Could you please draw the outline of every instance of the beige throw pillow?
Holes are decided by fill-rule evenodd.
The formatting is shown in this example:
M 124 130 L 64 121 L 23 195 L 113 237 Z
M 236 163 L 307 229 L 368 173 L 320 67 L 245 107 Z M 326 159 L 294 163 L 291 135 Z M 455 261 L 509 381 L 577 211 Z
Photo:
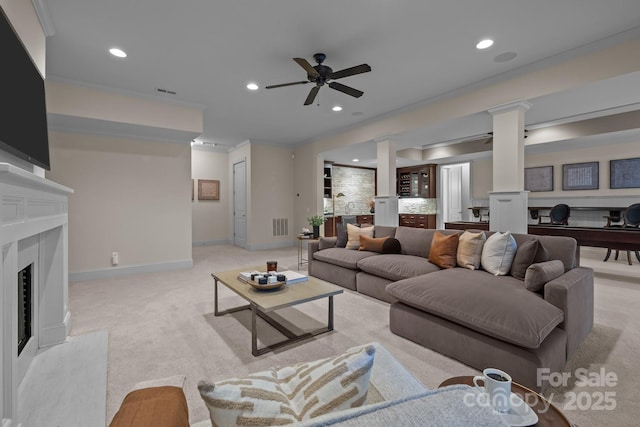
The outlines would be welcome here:
M 216 426 L 245 425 L 250 426 L 271 426 L 298 423 L 327 413 L 361 406 L 365 402 L 369 386 L 369 379 L 374 360 L 375 348 L 372 344 L 349 349 L 346 353 L 333 357 L 286 367 L 274 368 L 246 376 L 213 383 L 205 381 L 198 382 L 198 389 L 210 413 L 212 424 Z
M 457 265 L 461 267 L 473 270 L 480 268 L 481 256 L 486 237 L 484 231 L 475 231 L 465 230 L 460 237 L 457 252 Z
M 481 258 L 481 265 L 483 269 L 492 274 L 497 275 L 505 275 L 509 273 L 517 248 L 517 243 L 509 231 L 504 233 L 496 232 L 487 239 L 483 247 Z
M 353 249 L 358 250 L 360 246 L 360 235 L 364 235 L 367 237 L 373 238 L 374 230 L 374 226 L 366 227 L 359 227 L 355 225 L 348 223 L 347 226 L 348 241 L 345 247 L 347 249 Z

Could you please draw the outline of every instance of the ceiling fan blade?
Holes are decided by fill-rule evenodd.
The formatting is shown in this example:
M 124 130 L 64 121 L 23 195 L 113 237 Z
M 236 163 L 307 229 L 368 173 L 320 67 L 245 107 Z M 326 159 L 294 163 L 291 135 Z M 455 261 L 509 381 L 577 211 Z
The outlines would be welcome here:
M 315 99 L 320 88 L 320 86 L 314 86 L 309 93 L 304 103 L 304 105 L 309 105 L 313 103 Z
M 315 77 L 319 77 L 319 73 L 315 70 L 307 60 L 303 58 L 293 58 L 294 61 L 307 71 L 308 75 Z
M 333 79 L 338 79 L 346 77 L 371 71 L 371 67 L 367 64 L 362 64 L 360 65 L 341 70 L 331 73 L 330 78 Z
M 269 89 L 282 87 L 294 85 L 305 84 L 309 83 L 309 81 L 300 81 L 298 82 L 294 82 L 281 84 L 266 86 L 265 89 Z
M 362 96 L 364 92 L 358 90 L 340 83 L 335 82 L 331 82 L 330 84 L 329 82 L 329 87 L 331 88 L 352 96 L 358 98 Z

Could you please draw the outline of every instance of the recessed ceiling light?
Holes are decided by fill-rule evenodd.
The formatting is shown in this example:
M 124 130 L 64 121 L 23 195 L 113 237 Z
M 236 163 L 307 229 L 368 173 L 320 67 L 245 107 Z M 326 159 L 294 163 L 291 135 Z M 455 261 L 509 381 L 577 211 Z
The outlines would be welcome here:
M 127 54 L 122 50 L 118 48 L 112 48 L 108 51 L 113 55 L 120 58 L 124 58 L 127 57 Z
M 252 82 L 252 83 L 247 84 L 246 88 L 253 91 L 258 89 L 260 87 L 257 84 Z
M 342 107 L 337 105 L 335 106 L 331 109 L 335 112 L 337 112 L 342 111 Z
M 354 162 L 359 162 L 359 159 L 357 158 L 355 158 L 351 160 Z
M 494 41 L 490 39 L 487 39 L 480 41 L 476 46 L 477 49 L 485 49 L 493 45 Z

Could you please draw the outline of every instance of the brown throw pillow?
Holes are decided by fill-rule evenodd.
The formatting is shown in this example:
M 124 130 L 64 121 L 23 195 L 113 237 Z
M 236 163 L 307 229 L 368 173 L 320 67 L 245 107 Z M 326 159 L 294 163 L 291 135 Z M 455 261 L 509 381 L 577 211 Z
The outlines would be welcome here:
M 539 241 L 536 239 L 532 239 L 525 242 L 518 247 L 512 263 L 511 272 L 511 276 L 520 280 L 524 280 L 526 271 L 529 266 L 534 263 L 535 258 L 538 251 Z
M 455 233 L 447 235 L 435 230 L 433 237 L 429 253 L 429 261 L 443 269 L 456 267 L 457 263 L 456 257 L 459 240 L 459 234 Z
M 527 268 L 524 280 L 524 282 L 526 289 L 536 292 L 542 290 L 547 282 L 551 281 L 564 274 L 564 264 L 559 259 L 545 262 L 533 264 Z
M 130 392 L 125 398 L 118 411 L 109 425 L 111 427 L 132 427 L 144 425 L 163 427 L 189 427 L 189 418 L 187 402 L 182 388 L 171 386 L 163 386 L 161 387 L 151 387 Z
M 481 256 L 483 247 L 486 237 L 484 231 L 473 231 L 465 230 L 460 237 L 457 252 L 457 265 L 461 267 L 473 270 L 478 269 L 480 266 Z
M 382 253 L 383 249 L 384 243 L 389 237 L 384 237 L 376 238 L 368 237 L 364 235 L 360 235 L 360 242 L 359 251 L 369 251 L 373 252 Z

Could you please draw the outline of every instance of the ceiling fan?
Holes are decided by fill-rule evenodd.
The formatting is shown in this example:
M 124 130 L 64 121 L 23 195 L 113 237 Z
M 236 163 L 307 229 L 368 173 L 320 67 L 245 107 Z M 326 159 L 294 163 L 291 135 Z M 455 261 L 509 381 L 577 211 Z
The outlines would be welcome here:
M 269 89 L 311 83 L 316 83 L 309 93 L 303 105 L 309 105 L 313 103 L 317 95 L 320 88 L 326 83 L 331 88 L 357 98 L 362 96 L 364 92 L 334 81 L 328 82 L 334 80 L 371 71 L 371 67 L 367 64 L 363 64 L 334 72 L 330 67 L 322 64 L 326 57 L 324 53 L 317 53 L 312 56 L 319 65 L 313 66 L 304 58 L 293 58 L 293 60 L 307 72 L 307 80 L 268 86 L 264 88 Z

